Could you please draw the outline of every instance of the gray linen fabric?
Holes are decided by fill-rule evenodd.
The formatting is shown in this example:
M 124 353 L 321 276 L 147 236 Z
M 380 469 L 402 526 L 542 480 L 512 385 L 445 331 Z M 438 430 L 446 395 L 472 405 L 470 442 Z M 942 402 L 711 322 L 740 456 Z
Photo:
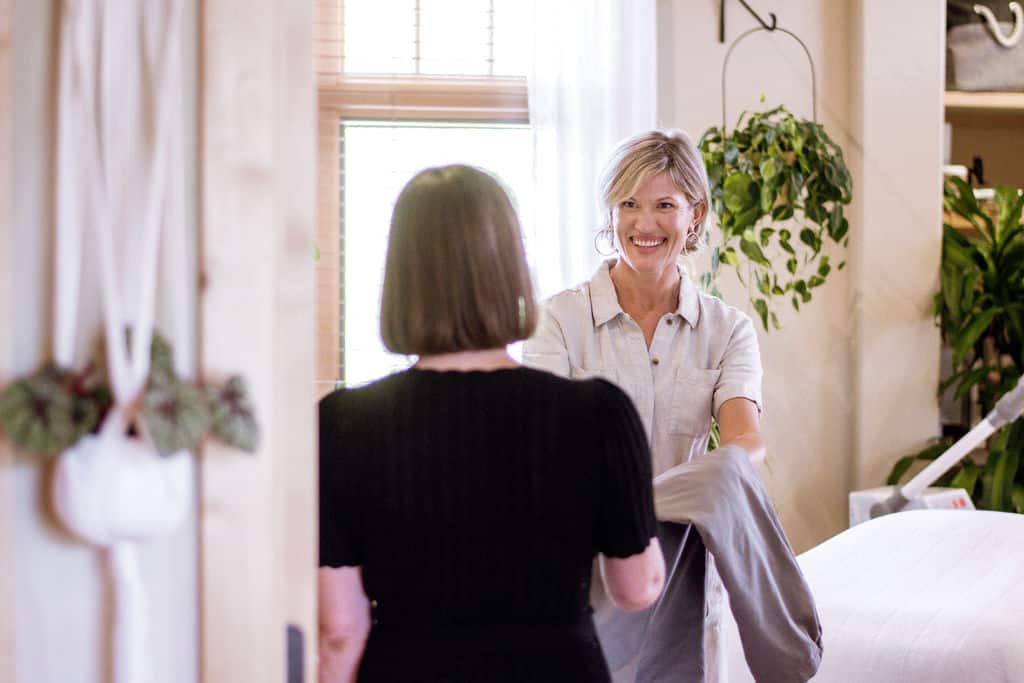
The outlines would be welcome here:
M 670 572 L 663 597 L 651 610 L 628 614 L 606 604 L 598 607 L 595 619 L 603 647 L 616 683 L 696 683 L 704 680 L 703 642 L 705 546 L 713 556 L 739 630 L 746 661 L 756 681 L 768 683 L 806 682 L 816 673 L 822 656 L 822 630 L 812 595 L 766 493 L 744 450 L 734 446 L 724 446 L 707 456 L 673 467 L 655 479 L 655 508 L 660 521 L 659 536 Z

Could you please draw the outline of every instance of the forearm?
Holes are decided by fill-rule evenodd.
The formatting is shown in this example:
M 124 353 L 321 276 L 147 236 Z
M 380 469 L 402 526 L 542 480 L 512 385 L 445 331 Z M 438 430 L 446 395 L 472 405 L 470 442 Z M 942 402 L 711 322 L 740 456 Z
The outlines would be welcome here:
M 353 683 L 356 678 L 357 668 L 366 644 L 366 634 L 353 634 L 342 637 L 330 637 L 321 633 L 319 647 L 318 683 Z
M 766 453 L 765 443 L 760 428 L 760 412 L 756 403 L 750 399 L 738 397 L 726 401 L 721 407 L 717 416 L 720 434 L 720 446 L 732 445 L 741 448 L 746 452 L 751 463 L 756 466 L 764 461 Z
M 764 461 L 766 454 L 766 447 L 763 438 L 759 432 L 743 433 L 731 436 L 728 440 L 724 440 L 720 442 L 720 446 L 732 445 L 742 448 L 747 454 L 752 464 L 756 466 L 760 464 Z

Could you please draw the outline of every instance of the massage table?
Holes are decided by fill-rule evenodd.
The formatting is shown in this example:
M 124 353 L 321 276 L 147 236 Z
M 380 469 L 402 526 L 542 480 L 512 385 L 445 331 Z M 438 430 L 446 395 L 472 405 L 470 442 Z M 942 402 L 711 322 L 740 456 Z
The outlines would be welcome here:
M 1024 515 L 986 511 L 916 510 L 882 516 L 848 529 L 797 558 L 817 603 L 823 629 L 823 657 L 815 683 L 885 683 L 1024 683 Z M 736 626 L 728 610 L 724 610 L 727 681 L 754 681 L 747 670 Z

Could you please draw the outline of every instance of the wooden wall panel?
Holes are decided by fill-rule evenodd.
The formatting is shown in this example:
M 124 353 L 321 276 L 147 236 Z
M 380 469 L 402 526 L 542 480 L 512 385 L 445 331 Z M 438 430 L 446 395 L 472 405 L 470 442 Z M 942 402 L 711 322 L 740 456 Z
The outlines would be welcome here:
M 248 380 L 263 431 L 261 449 L 253 456 L 211 444 L 202 455 L 200 488 L 201 678 L 205 683 L 284 681 L 286 666 L 286 623 L 298 624 L 305 633 L 305 682 L 314 678 L 315 618 L 316 479 L 314 406 L 310 396 L 314 378 L 313 323 L 315 111 L 311 7 L 306 3 L 280 3 L 269 0 L 208 0 L 201 5 L 200 182 L 200 269 L 202 276 L 199 331 L 201 373 L 209 380 L 240 371 Z
M 13 154 L 12 126 L 11 113 L 14 105 L 12 84 L 14 59 L 12 42 L 13 0 L 0 0 L 0 329 L 10 330 L 14 320 L 13 245 L 14 241 L 11 199 Z M 13 452 L 6 440 L 0 438 L 0 683 L 13 683 L 15 679 L 15 628 L 13 533 L 14 535 Z M 0 333 L 0 387 L 10 380 L 13 361 L 12 334 Z

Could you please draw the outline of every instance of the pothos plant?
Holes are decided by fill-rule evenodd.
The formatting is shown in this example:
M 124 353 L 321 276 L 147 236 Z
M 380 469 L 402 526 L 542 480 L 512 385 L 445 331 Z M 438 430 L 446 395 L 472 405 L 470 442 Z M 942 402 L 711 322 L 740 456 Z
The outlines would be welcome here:
M 712 247 L 711 270 L 700 277 L 703 289 L 718 294 L 716 283 L 721 263 L 735 268 L 765 329 L 781 327 L 773 306 L 777 298 L 788 297 L 796 310 L 812 299 L 814 289 L 824 284 L 832 269 L 831 245 L 847 248 L 849 225 L 843 209 L 852 200 L 852 180 L 841 150 L 818 123 L 797 118 L 782 106 L 760 113 L 743 112 L 731 132 L 715 126 L 705 131 L 698 144 L 708 171 L 712 204 L 721 232 L 721 244 Z M 842 259 L 835 268 L 842 269 L 846 264 Z M 775 267 L 784 260 L 785 268 Z
M 230 377 L 223 386 L 191 383 L 178 378 L 174 372 L 172 350 L 168 342 L 155 332 L 151 348 L 151 370 L 137 408 L 136 419 L 141 421 L 161 455 L 169 455 L 182 450 L 193 450 L 207 433 L 227 444 L 250 453 L 258 447 L 259 431 L 244 380 L 240 376 Z M 25 452 L 47 455 L 58 453 L 72 446 L 84 435 L 97 431 L 113 402 L 106 371 L 102 360 L 92 360 L 81 372 L 48 364 L 33 374 L 14 381 L 0 392 L 0 424 L 13 443 Z M 102 359 L 104 355 L 98 348 L 95 358 Z
M 983 415 L 988 413 L 1003 394 L 1014 387 L 1024 371 L 1024 189 L 997 188 L 991 214 L 977 203 L 972 189 L 963 181 L 954 177 L 944 187 L 944 207 L 965 220 L 974 228 L 969 233 L 958 230 L 947 223 L 943 227 L 941 288 L 934 301 L 934 311 L 943 341 L 952 349 L 953 373 L 939 385 L 939 394 L 950 390 L 958 401 L 975 393 Z M 941 478 L 936 485 L 964 488 L 979 508 L 1024 513 L 1024 417 L 1007 426 L 990 439 L 983 463 L 967 458 Z M 941 438 L 920 452 L 903 457 L 894 465 L 887 483 L 897 484 L 916 460 L 933 460 L 952 444 L 953 438 Z

